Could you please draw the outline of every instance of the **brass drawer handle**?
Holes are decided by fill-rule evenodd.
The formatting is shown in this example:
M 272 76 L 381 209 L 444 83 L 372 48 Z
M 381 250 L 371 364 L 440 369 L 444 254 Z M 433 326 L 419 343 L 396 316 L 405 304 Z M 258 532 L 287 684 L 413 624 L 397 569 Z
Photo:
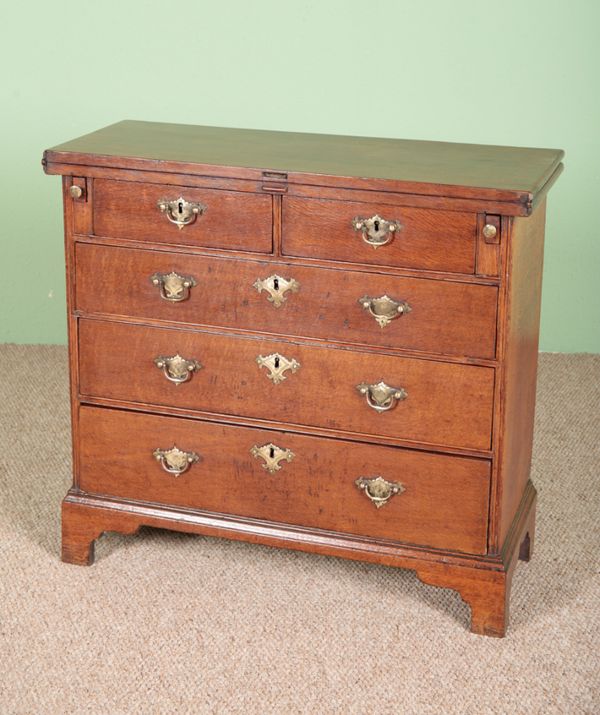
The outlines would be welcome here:
M 375 477 L 361 477 L 355 480 L 355 484 L 359 489 L 363 490 L 365 494 L 378 509 L 384 506 L 394 495 L 399 494 L 405 491 L 405 487 L 400 483 L 387 481 L 380 475 Z
M 168 220 L 179 227 L 180 231 L 185 226 L 194 222 L 198 215 L 202 215 L 208 208 L 199 202 L 190 202 L 180 196 L 179 198 L 171 200 L 165 199 L 161 199 L 157 202 L 157 206 L 161 212 L 165 214 Z
M 190 289 L 197 285 L 196 280 L 190 276 L 182 276 L 175 272 L 169 273 L 155 273 L 150 278 L 152 284 L 159 287 L 161 298 L 170 302 L 180 302 L 185 300 L 189 297 Z
M 289 360 L 279 353 L 275 353 L 267 356 L 260 355 L 255 359 L 260 368 L 265 367 L 269 371 L 267 377 L 275 384 L 279 384 L 288 377 L 284 373 L 289 369 L 293 374 L 301 367 L 300 363 L 294 359 Z
M 362 383 L 356 386 L 357 390 L 366 397 L 367 404 L 378 413 L 384 412 L 393 408 L 397 402 L 407 398 L 407 392 L 402 388 L 388 386 L 383 380 L 378 383 L 374 384 Z
M 174 445 L 171 449 L 165 450 L 158 448 L 154 450 L 153 455 L 157 461 L 159 461 L 163 469 L 170 474 L 177 477 L 187 471 L 190 466 L 199 460 L 199 455 L 194 452 L 189 452 L 180 450 Z
M 376 214 L 369 218 L 355 217 L 352 221 L 352 225 L 355 230 L 361 232 L 363 241 L 374 248 L 385 245 L 391 241 L 395 232 L 401 230 L 402 226 L 398 220 L 387 220 Z
M 291 462 L 295 456 L 293 452 L 288 449 L 279 447 L 271 443 L 260 446 L 254 445 L 250 451 L 255 458 L 264 460 L 263 468 L 272 474 L 281 469 L 281 460 Z
M 279 308 L 288 297 L 284 294 L 288 291 L 297 292 L 300 285 L 294 278 L 286 279 L 276 274 L 274 274 L 265 279 L 257 279 L 253 285 L 260 294 L 264 289 L 269 294 L 267 298 L 269 302 L 273 303 L 276 308 Z
M 408 313 L 411 309 L 410 305 L 406 302 L 397 301 L 386 295 L 379 297 L 364 296 L 357 301 L 364 307 L 382 328 L 386 326 L 394 319 L 399 317 L 404 314 Z
M 201 369 L 202 365 L 195 359 L 186 359 L 178 354 L 170 357 L 164 356 L 159 356 L 154 359 L 154 363 L 158 368 L 162 370 L 166 378 L 177 385 L 184 383 L 191 379 L 192 373 Z

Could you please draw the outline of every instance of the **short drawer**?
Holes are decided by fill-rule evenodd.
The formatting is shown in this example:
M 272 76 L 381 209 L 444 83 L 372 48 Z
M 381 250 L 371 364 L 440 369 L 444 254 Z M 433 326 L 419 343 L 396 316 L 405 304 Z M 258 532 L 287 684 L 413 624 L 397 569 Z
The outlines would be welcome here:
M 80 411 L 80 450 L 79 487 L 85 492 L 233 515 L 471 553 L 486 553 L 486 543 L 490 466 L 487 460 L 437 455 L 423 452 L 266 430 L 84 406 Z M 186 455 L 170 452 L 174 446 Z
M 94 231 L 95 235 L 167 244 L 205 247 L 267 253 L 272 251 L 272 198 L 268 195 L 232 191 L 146 183 L 96 179 L 93 186 L 93 215 Z M 198 214 L 187 215 L 187 203 L 201 206 Z M 176 221 L 190 223 L 180 226 Z M 164 211 L 160 209 L 161 204 L 166 207 Z M 170 201 L 175 204 L 167 207 Z
M 287 255 L 366 264 L 412 268 L 444 272 L 474 274 L 476 237 L 476 214 L 406 207 L 377 203 L 365 203 L 307 198 L 283 197 L 283 253 Z M 369 226 L 383 235 L 371 236 L 367 230 Z M 355 228 L 354 219 L 361 219 L 362 229 Z M 395 230 L 385 232 L 386 222 L 390 222 Z M 365 221 L 373 218 L 379 222 L 367 225 Z
M 497 287 L 438 280 L 409 278 L 356 271 L 338 270 L 274 262 L 220 258 L 112 247 L 81 243 L 76 248 L 76 308 L 84 312 L 164 320 L 195 325 L 215 326 L 384 347 L 413 350 L 446 355 L 493 358 L 495 354 Z M 152 284 L 152 276 L 169 276 L 172 272 L 194 284 L 187 292 L 173 296 L 185 300 L 170 300 L 164 286 Z
M 448 446 L 485 450 L 490 448 L 494 373 L 492 368 L 399 357 L 362 351 L 219 334 L 213 332 L 151 327 L 82 318 L 79 324 L 80 392 L 82 396 L 93 396 L 277 421 Z M 398 394 L 387 399 L 385 388 L 376 386 L 383 381 Z

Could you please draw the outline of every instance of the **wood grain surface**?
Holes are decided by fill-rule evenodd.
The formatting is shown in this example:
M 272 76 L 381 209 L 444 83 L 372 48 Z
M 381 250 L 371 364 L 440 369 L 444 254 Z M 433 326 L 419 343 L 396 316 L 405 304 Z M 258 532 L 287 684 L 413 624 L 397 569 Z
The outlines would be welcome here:
M 356 271 L 327 269 L 280 262 L 200 256 L 78 243 L 76 247 L 76 309 L 87 314 L 96 313 L 164 321 L 180 324 L 218 326 L 274 334 L 315 338 L 374 346 L 422 351 L 436 354 L 494 359 L 496 329 L 497 287 L 457 282 L 409 278 Z M 176 303 L 164 300 L 149 279 L 152 274 L 172 272 L 195 278 L 197 285 L 191 289 L 188 300 Z M 385 295 L 408 304 L 411 309 L 382 328 L 358 301 L 364 296 L 379 297 Z M 296 280 L 299 285 L 297 292 L 287 291 L 285 303 L 276 308 L 266 291 L 259 293 L 253 283 L 273 275 Z
M 501 373 L 503 398 L 499 433 L 501 437 L 497 466 L 499 477 L 497 486 L 496 501 L 498 508 L 498 527 L 496 547 L 500 548 L 506 538 L 530 476 L 535 410 L 543 254 L 546 207 L 544 202 L 536 210 L 529 220 L 513 219 L 508 255 L 509 268 L 506 289 L 506 320 L 502 351 L 504 356 Z
M 505 213 L 527 215 L 531 206 L 560 165 L 564 152 L 556 149 L 539 149 L 469 144 L 238 129 L 133 121 L 123 121 L 55 147 L 45 153 L 44 162 L 47 171 L 52 172 L 54 163 L 69 163 L 75 166 L 105 166 L 247 178 L 260 178 L 264 171 L 284 172 L 290 182 L 371 188 L 469 198 L 477 197 L 506 202 Z
M 475 267 L 476 214 L 416 208 L 392 206 L 379 202 L 366 203 L 283 197 L 283 255 L 305 256 L 358 263 L 366 263 L 472 274 Z M 398 221 L 401 226 L 389 243 L 375 248 L 364 241 L 360 232 L 354 229 L 352 222 L 354 217 L 369 218 L 375 215 L 390 221 Z
M 249 517 L 473 553 L 485 553 L 487 529 L 487 498 L 489 486 L 489 462 L 485 460 L 445 456 L 389 447 L 349 444 L 343 441 L 278 432 L 96 408 L 83 407 L 80 415 L 81 442 L 80 489 L 88 492 Z M 389 481 L 402 484 L 405 491 L 392 497 L 386 505 L 377 508 L 354 482 L 358 477 L 380 475 Z M 199 455 L 199 461 L 178 477 L 166 473 L 152 454 L 156 448 L 169 449 L 174 445 Z M 263 468 L 264 461 L 251 456 L 250 448 L 270 443 L 292 450 L 294 456 L 291 462 L 282 462 L 281 470 L 271 474 Z
M 177 186 L 97 179 L 93 186 L 94 209 L 94 231 L 97 235 L 169 244 L 245 250 L 266 253 L 272 251 L 272 199 L 270 195 L 183 186 Z M 201 202 L 207 210 L 192 223 L 180 229 L 168 220 L 167 215 L 158 211 L 157 202 L 164 199 L 175 200 L 181 197 L 191 202 Z
M 275 341 L 196 330 L 192 331 L 83 319 L 80 323 L 80 394 L 135 402 L 179 407 L 371 434 L 385 435 L 434 444 L 485 450 L 490 448 L 494 372 L 491 368 L 414 359 L 344 349 L 321 347 L 288 341 Z M 408 397 L 386 413 L 376 413 L 356 388 L 361 383 L 377 383 L 381 380 L 391 386 L 406 390 Z M 177 355 L 199 361 L 203 367 L 186 383 L 175 385 L 153 364 L 156 357 Z M 300 364 L 296 373 L 288 371 L 283 382 L 274 385 L 265 367 L 259 367 L 256 358 L 277 353 Z

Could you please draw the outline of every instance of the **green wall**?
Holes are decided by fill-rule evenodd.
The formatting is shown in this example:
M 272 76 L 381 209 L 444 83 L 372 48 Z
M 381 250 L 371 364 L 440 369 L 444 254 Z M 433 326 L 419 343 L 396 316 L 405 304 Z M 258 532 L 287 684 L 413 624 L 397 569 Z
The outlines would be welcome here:
M 40 162 L 43 149 L 123 118 L 229 126 L 563 148 L 567 151 L 566 170 L 550 193 L 544 282 L 541 350 L 600 352 L 598 277 L 600 265 L 600 42 L 600 3 L 596 0 L 488 0 L 369 0 L 217 0 L 61 2 L 14 0 L 4 3 L 0 20 L 0 69 L 2 76 L 0 171 L 1 219 L 0 341 L 63 343 L 66 339 L 64 276 L 59 178 L 43 175 Z

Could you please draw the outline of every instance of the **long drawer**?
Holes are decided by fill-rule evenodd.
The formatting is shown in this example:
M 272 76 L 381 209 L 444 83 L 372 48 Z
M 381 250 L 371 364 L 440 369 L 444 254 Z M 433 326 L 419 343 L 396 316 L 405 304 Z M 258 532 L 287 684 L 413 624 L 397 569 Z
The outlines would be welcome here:
M 94 234 L 101 236 L 107 236 L 166 244 L 245 250 L 253 252 L 268 253 L 272 251 L 272 199 L 270 195 L 242 192 L 113 180 L 95 179 L 93 192 Z
M 76 309 L 86 312 L 165 320 L 190 324 L 227 327 L 300 337 L 304 336 L 358 344 L 414 350 L 447 355 L 493 358 L 495 353 L 497 287 L 457 282 L 409 278 L 357 271 L 337 270 L 255 260 L 242 260 L 122 248 L 79 243 L 76 249 Z M 173 273 L 194 284 L 176 296 L 159 282 Z
M 264 430 L 100 408 L 82 407 L 80 411 L 80 457 L 79 486 L 84 492 L 193 508 L 215 512 L 473 553 L 485 553 L 490 469 L 488 460 L 445 456 L 398 448 L 350 443 L 340 440 L 305 436 L 286 432 Z M 276 459 L 269 457 L 272 448 Z
M 397 438 L 430 444 L 485 450 L 490 448 L 494 372 L 492 368 L 399 357 L 361 351 L 219 334 L 213 332 L 151 327 L 91 319 L 80 319 L 80 395 L 176 407 Z

